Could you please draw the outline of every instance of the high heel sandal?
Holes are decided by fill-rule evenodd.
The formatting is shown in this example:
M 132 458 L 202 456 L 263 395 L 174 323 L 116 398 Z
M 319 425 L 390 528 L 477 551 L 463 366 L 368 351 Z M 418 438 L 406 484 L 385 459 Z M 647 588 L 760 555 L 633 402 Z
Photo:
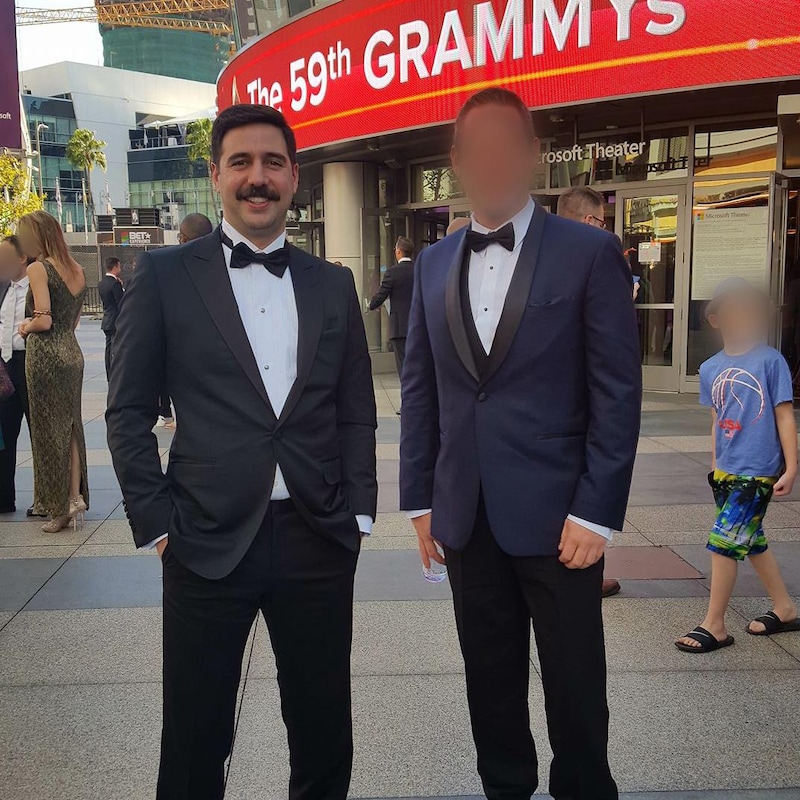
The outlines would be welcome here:
M 53 518 L 42 526 L 42 531 L 46 533 L 57 533 L 71 525 L 74 531 L 83 528 L 84 516 L 87 506 L 82 495 L 70 499 L 70 510 L 68 515 Z

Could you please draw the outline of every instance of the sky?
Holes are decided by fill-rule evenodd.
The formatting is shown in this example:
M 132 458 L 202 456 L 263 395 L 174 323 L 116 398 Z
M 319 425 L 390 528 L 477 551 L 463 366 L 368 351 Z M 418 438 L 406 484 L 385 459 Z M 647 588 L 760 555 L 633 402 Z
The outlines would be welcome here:
M 92 23 L 57 23 L 53 24 L 17 27 L 17 44 L 19 67 L 20 71 L 63 61 L 72 61 L 97 65 L 103 65 L 102 45 L 97 24 Z M 73 8 L 93 5 L 92 0 L 15 0 L 18 7 L 35 8 Z

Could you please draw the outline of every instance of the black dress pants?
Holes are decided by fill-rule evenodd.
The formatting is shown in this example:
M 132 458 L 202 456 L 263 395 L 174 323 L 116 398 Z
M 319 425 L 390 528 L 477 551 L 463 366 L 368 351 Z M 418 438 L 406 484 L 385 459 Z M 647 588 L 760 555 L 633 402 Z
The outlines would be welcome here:
M 105 367 L 107 380 L 110 380 L 110 374 L 113 358 L 113 342 L 115 334 L 114 332 L 105 332 L 105 353 L 104 357 L 105 361 Z
M 224 796 L 225 779 L 224 764 L 232 748 L 236 700 L 245 645 L 259 609 L 266 620 L 277 664 L 282 713 L 288 734 L 291 774 L 288 796 L 291 800 L 346 800 L 352 765 L 352 739 L 350 666 L 353 584 L 357 554 L 313 532 L 296 512 L 290 500 L 272 503 L 262 526 L 244 559 L 228 576 L 220 580 L 203 579 L 182 565 L 167 545 L 164 555 L 164 718 L 157 800 L 218 800 Z
M 15 476 L 17 452 L 17 444 L 23 417 L 28 417 L 28 399 L 25 372 L 25 350 L 13 352 L 11 359 L 4 364 L 16 390 L 11 396 L 0 402 L 0 427 L 2 431 L 4 447 L 0 452 L 0 510 L 12 511 L 15 507 Z
M 402 378 L 402 373 L 405 356 L 406 346 L 406 337 L 400 338 L 392 338 L 391 341 L 392 346 L 395 357 L 398 377 Z
M 618 792 L 607 761 L 608 719 L 605 654 L 601 612 L 602 560 L 586 570 L 569 570 L 554 557 L 513 557 L 502 551 L 491 533 L 484 505 L 481 499 L 473 535 L 463 551 L 445 550 L 454 601 L 457 627 L 466 670 L 467 695 L 478 760 L 478 769 L 488 800 L 528 800 L 538 786 L 537 754 L 530 730 L 528 699 L 531 619 L 541 665 L 548 730 L 554 758 L 551 766 L 549 792 L 557 800 L 617 800 Z

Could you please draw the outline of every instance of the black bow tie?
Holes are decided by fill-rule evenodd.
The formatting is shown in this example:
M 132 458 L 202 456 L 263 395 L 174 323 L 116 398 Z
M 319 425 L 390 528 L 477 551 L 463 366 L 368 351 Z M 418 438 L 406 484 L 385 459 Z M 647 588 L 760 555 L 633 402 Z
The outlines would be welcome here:
M 485 234 L 469 229 L 466 233 L 466 244 L 473 252 L 480 252 L 487 248 L 490 244 L 495 243 L 499 244 L 509 251 L 513 250 L 515 246 L 515 237 L 513 224 L 509 222 L 498 230 Z
M 231 251 L 230 268 L 235 269 L 245 268 L 255 263 L 262 265 L 272 274 L 279 278 L 282 278 L 289 264 L 289 248 L 286 243 L 280 248 L 269 253 L 255 252 L 242 241 L 234 246 L 232 241 L 225 233 L 221 232 L 221 240 Z

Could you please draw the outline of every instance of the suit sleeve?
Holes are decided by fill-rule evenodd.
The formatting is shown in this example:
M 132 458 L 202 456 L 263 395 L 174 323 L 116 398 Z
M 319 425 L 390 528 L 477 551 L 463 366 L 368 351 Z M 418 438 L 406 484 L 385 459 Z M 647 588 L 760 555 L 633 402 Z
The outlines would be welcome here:
M 347 271 L 348 276 L 347 295 L 347 316 L 348 320 L 346 349 L 337 389 L 337 422 L 345 488 L 353 514 L 368 516 L 374 520 L 377 512 L 376 440 L 377 419 L 370 356 L 359 302 L 351 272 Z
M 409 511 L 432 508 L 434 470 L 439 448 L 439 412 L 437 386 L 434 359 L 427 328 L 422 287 L 423 252 L 415 263 L 414 282 L 402 382 L 400 468 L 400 509 Z
M 149 253 L 143 253 L 140 257 L 117 322 L 114 361 L 110 384 L 106 420 L 108 442 L 116 474 L 120 484 L 137 547 L 142 547 L 168 531 L 173 508 L 166 477 L 162 471 L 156 436 L 151 431 L 157 419 L 159 394 L 164 380 L 166 344 L 161 301 L 153 262 Z
M 589 276 L 584 303 L 584 317 L 589 413 L 589 422 L 586 441 L 586 469 L 579 481 L 570 511 L 573 516 L 616 530 L 622 530 L 630 488 L 640 426 L 642 387 L 639 340 L 634 307 L 630 294 L 630 273 L 626 262 L 612 236 L 598 248 Z
M 115 280 L 112 290 L 112 295 L 114 302 L 114 308 L 113 313 L 115 321 L 118 318 L 124 294 L 123 286 L 119 282 Z
M 380 307 L 391 295 L 393 289 L 395 274 L 394 275 L 395 268 L 390 266 L 387 270 L 378 291 L 370 300 L 369 309 L 374 310 Z

